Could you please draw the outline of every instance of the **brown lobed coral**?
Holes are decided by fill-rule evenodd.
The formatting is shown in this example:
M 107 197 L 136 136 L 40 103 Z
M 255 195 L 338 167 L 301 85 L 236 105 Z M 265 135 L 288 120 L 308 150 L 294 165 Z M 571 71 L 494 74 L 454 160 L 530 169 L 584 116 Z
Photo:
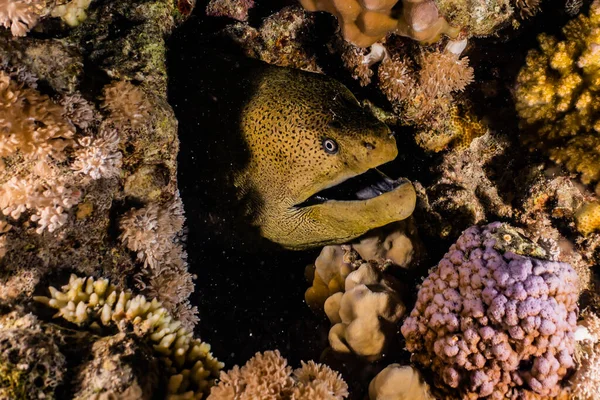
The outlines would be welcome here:
M 326 11 L 337 16 L 342 36 L 348 41 L 359 47 L 367 47 L 380 40 L 390 33 L 395 33 L 428 43 L 437 41 L 444 34 L 453 37 L 458 35 L 461 29 L 450 26 L 443 16 L 439 14 L 437 6 L 433 0 L 404 0 L 399 11 L 397 6 L 398 0 L 354 0 L 338 1 L 316 0 L 300 0 L 303 7 L 310 11 Z
M 226 372 L 221 372 L 218 384 L 212 388 L 207 400 L 252 400 L 256 399 L 267 400 L 342 400 L 348 396 L 348 387 L 339 374 L 323 364 L 319 364 L 312 361 L 301 362 L 301 367 L 293 371 L 291 367 L 287 365 L 287 360 L 281 356 L 278 350 L 258 353 L 253 357 L 241 368 L 237 366 Z

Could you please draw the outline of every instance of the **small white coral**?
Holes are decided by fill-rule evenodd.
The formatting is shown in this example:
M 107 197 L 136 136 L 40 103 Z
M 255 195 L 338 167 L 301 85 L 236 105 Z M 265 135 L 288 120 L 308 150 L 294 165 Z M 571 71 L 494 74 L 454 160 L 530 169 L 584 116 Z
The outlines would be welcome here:
M 79 25 L 83 21 L 87 18 L 86 11 L 91 3 L 92 0 L 72 0 L 66 4 L 57 6 L 52 10 L 51 15 L 53 17 L 59 17 L 66 23 L 70 26 L 74 27 Z
M 78 141 L 78 148 L 75 153 L 76 158 L 71 167 L 76 173 L 87 175 L 93 179 L 108 178 L 119 176 L 122 163 L 122 154 L 118 151 L 119 137 L 115 129 L 110 131 L 104 131 L 97 137 L 84 137 Z
M 66 223 L 67 215 L 65 211 L 78 203 L 81 193 L 66 186 L 60 177 L 40 180 L 32 176 L 24 179 L 14 177 L 0 187 L 0 209 L 4 215 L 7 215 L 17 220 L 27 208 L 36 212 L 31 216 L 31 220 L 38 223 L 37 233 L 41 234 L 45 230 L 52 232 Z
M 149 206 L 139 209 L 130 211 L 123 216 L 120 222 L 120 227 L 122 231 L 120 238 L 123 243 L 131 250 L 137 252 L 138 259 L 144 262 L 144 265 L 156 269 L 160 269 L 160 264 L 168 259 L 167 255 L 171 252 L 174 246 L 179 246 L 176 243 L 177 234 L 181 231 L 184 221 L 183 215 L 171 211 L 174 206 L 162 208 L 156 204 L 150 204 Z

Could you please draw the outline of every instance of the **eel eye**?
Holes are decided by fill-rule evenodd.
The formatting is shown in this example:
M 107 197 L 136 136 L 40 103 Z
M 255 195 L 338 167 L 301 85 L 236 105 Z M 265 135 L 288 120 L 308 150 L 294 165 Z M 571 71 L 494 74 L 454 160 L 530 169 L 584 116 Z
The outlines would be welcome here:
M 338 145 L 336 141 L 332 139 L 326 138 L 322 140 L 322 144 L 324 151 L 329 154 L 336 154 L 338 151 Z

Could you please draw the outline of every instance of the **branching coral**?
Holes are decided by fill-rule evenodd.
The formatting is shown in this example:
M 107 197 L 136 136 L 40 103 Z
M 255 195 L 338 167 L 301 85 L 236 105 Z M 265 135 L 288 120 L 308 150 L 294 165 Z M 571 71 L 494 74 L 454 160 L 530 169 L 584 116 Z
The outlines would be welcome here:
M 570 171 L 580 173 L 582 181 L 586 184 L 600 181 L 600 102 L 597 97 L 600 90 L 600 54 L 599 50 L 600 36 L 600 2 L 596 1 L 591 5 L 589 16 L 581 15 L 567 24 L 563 29 L 565 40 L 560 41 L 553 37 L 543 34 L 539 36 L 540 50 L 533 50 L 528 54 L 526 64 L 519 73 L 515 95 L 517 111 L 522 120 L 522 127 L 530 133 L 523 138 L 534 148 L 541 148 L 548 151 L 551 159 L 566 166 Z M 600 184 L 596 189 L 600 191 Z
M 0 0 L 0 23 L 6 28 L 10 28 L 13 35 L 16 36 L 24 36 L 32 27 L 36 25 L 45 8 L 45 0 Z
M 255 399 L 272 400 L 340 400 L 348 397 L 348 387 L 339 374 L 326 366 L 309 361 L 308 363 L 302 362 L 302 366 L 292 372 L 292 368 L 287 365 L 287 361 L 275 350 L 258 353 L 240 368 L 236 366 L 226 373 L 221 371 L 218 384 L 212 388 L 208 400 L 251 400 Z
M 149 301 L 142 295 L 135 296 L 129 291 L 120 291 L 106 279 L 82 278 L 72 275 L 68 284 L 62 287 L 62 292 L 50 286 L 51 298 L 39 296 L 34 299 L 58 310 L 56 316 L 79 325 L 93 325 L 115 326 L 121 330 L 130 330 L 153 343 L 154 350 L 165 366 L 169 374 L 168 392 L 169 398 L 174 400 L 183 398 L 198 399 L 210 389 L 223 365 L 212 356 L 209 345 L 193 337 L 192 332 L 182 326 L 181 322 L 173 319 L 170 314 L 156 299 Z
M 466 398 L 488 398 L 499 399 L 514 396 L 526 396 L 530 391 L 539 396 L 557 396 L 561 391 L 561 381 L 574 366 L 573 355 L 575 348 L 574 334 L 577 320 L 578 277 L 569 264 L 532 258 L 542 253 L 535 245 L 504 224 L 494 223 L 483 227 L 472 227 L 466 230 L 422 284 L 415 307 L 401 329 L 414 360 L 433 369 L 444 384 L 459 391 Z

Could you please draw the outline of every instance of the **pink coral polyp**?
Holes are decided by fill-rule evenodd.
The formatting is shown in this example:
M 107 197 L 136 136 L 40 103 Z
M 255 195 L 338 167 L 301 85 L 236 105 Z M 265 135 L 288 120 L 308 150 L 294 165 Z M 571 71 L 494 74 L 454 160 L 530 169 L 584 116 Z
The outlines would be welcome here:
M 487 398 L 491 399 L 526 398 L 528 393 L 543 396 L 556 396 L 561 392 L 560 382 L 574 364 L 573 357 L 575 347 L 574 334 L 577 319 L 578 279 L 576 272 L 569 264 L 537 259 L 499 249 L 495 232 L 506 227 L 498 222 L 482 227 L 472 227 L 466 230 L 422 284 L 415 307 L 401 328 L 408 350 L 412 352 L 414 361 L 431 368 L 448 387 L 460 389 L 463 399 Z

